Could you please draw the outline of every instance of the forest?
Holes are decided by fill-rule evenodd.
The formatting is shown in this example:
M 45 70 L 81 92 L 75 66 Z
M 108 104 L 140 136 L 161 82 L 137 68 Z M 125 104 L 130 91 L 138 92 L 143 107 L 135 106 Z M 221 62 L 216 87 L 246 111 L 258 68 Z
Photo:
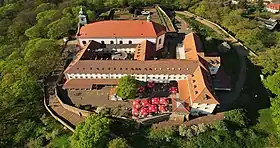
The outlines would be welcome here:
M 0 118 L 0 147 L 70 147 L 99 147 L 124 148 L 129 146 L 136 147 L 218 147 L 252 147 L 279 146 L 278 137 L 262 128 L 253 128 L 251 124 L 247 122 L 249 120 L 244 109 L 233 110 L 227 113 L 224 121 L 217 122 L 210 126 L 206 125 L 201 125 L 190 128 L 182 126 L 176 129 L 135 128 L 135 123 L 131 122 L 123 123 L 118 123 L 105 117 L 97 115 L 91 117 L 84 123 L 78 126 L 74 134 L 66 130 L 48 114 L 43 105 L 42 85 L 40 80 L 51 72 L 56 63 L 60 61 L 61 38 L 74 35 L 76 31 L 78 20 L 77 15 L 82 6 L 87 13 L 90 21 L 94 21 L 101 13 L 113 8 L 141 7 L 159 4 L 165 9 L 176 10 L 189 10 L 220 24 L 227 29 L 247 46 L 253 50 L 259 53 L 259 57 L 250 59 L 261 68 L 265 76 L 264 85 L 270 90 L 272 106 L 272 117 L 280 132 L 280 116 L 279 112 L 280 102 L 279 97 L 280 93 L 279 48 L 279 34 L 259 28 L 253 20 L 243 17 L 242 11 L 238 8 L 223 7 L 212 3 L 208 0 L 176 0 L 172 1 L 166 0 L 27 0 L 0 0 Z M 117 123 L 122 126 L 114 127 Z M 112 133 L 119 133 L 113 137 Z

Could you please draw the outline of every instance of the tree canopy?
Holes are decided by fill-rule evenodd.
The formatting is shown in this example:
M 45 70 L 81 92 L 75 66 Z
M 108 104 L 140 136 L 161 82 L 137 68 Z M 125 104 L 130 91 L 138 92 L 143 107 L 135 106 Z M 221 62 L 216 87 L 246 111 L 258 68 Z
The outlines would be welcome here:
M 117 88 L 117 95 L 124 99 L 134 99 L 136 94 L 138 83 L 138 82 L 134 77 L 130 76 L 125 76 L 123 77 L 119 80 L 119 84 Z
M 127 140 L 123 138 L 116 138 L 114 139 L 110 141 L 109 140 L 108 148 L 128 148 Z
M 108 138 L 110 131 L 110 126 L 111 122 L 108 118 L 102 117 L 96 114 L 89 116 L 84 123 L 79 124 L 76 128 L 74 133 L 71 138 L 71 145 L 76 148 L 89 148 L 93 147 L 98 148 L 102 148 L 107 144 Z

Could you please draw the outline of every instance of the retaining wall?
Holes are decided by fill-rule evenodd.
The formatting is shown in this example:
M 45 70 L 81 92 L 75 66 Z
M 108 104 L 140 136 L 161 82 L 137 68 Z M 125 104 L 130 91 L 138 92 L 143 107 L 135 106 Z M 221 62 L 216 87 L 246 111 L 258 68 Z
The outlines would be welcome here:
M 43 89 L 44 97 L 44 105 L 47 110 L 51 115 L 51 116 L 61 123 L 63 126 L 67 127 L 70 131 L 74 132 L 74 128 L 69 125 L 57 116 L 55 114 L 52 110 L 53 109 L 49 108 L 48 103 L 46 102 L 48 102 L 46 98 L 45 92 L 45 88 Z
M 166 15 L 165 10 L 164 12 L 160 6 L 157 6 L 157 7 L 168 20 L 170 23 L 172 28 L 171 28 L 173 30 L 170 30 L 170 28 L 169 29 L 169 31 L 174 32 L 175 32 L 175 28 L 171 20 L 167 14 Z M 164 18 L 163 17 L 164 20 L 167 24 L 166 24 L 168 28 L 168 24 L 167 22 L 166 22 Z
M 80 116 L 88 117 L 90 115 L 94 113 L 89 111 L 79 109 L 79 108 L 74 107 L 70 105 L 64 103 L 57 94 L 57 87 L 55 87 L 55 95 L 57 98 L 59 102 L 62 106 L 64 108 L 71 112 L 72 112 Z

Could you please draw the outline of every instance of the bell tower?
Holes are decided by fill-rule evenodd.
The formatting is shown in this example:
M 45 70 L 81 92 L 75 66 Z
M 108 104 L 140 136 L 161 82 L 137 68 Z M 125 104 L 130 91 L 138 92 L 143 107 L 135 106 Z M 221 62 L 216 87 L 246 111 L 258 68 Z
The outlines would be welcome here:
M 88 23 L 87 16 L 86 12 L 83 11 L 83 8 L 80 8 L 79 14 L 78 18 L 79 16 L 79 24 L 82 26 L 86 25 Z

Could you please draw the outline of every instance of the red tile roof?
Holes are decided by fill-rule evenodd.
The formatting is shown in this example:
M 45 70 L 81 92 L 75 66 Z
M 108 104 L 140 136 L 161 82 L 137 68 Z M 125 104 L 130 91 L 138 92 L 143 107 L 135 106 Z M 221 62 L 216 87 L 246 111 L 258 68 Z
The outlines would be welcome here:
M 271 3 L 269 4 L 265 7 L 276 10 L 280 10 L 280 3 Z
M 148 60 L 152 60 L 154 56 L 155 52 L 155 44 L 154 44 L 151 42 L 147 40 L 144 40 L 144 41 L 137 45 L 137 47 L 135 49 L 134 60 L 138 60 L 143 61 Z
M 69 66 L 65 71 L 64 73 L 95 73 L 108 74 L 112 73 L 125 74 L 190 74 L 194 72 L 198 65 L 198 61 L 187 60 L 165 59 L 163 60 L 150 60 L 146 61 L 126 60 L 80 60 L 74 64 Z
M 154 22 L 149 22 L 145 20 L 110 20 L 106 21 L 101 21 L 88 24 L 82 27 L 81 26 L 80 32 L 77 37 L 88 38 L 113 38 L 117 37 L 130 38 L 140 38 L 149 37 L 154 38 L 166 33 L 166 31 L 165 27 L 161 25 Z

